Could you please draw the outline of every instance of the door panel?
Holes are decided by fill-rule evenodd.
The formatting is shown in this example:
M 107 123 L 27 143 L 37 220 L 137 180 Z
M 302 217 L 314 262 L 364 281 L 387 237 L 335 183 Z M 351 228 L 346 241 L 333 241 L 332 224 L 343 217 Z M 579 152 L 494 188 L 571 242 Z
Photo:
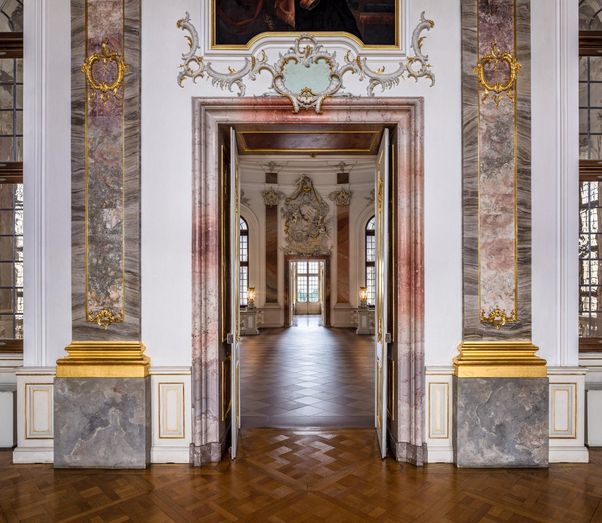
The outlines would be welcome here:
M 388 327 L 389 294 L 388 290 L 389 286 L 389 199 L 390 176 L 389 169 L 389 130 L 385 128 L 377 159 L 377 164 L 375 184 L 376 224 L 376 255 L 375 259 L 376 275 L 375 333 L 375 422 L 382 458 L 386 458 L 387 450 L 387 384 L 387 354 L 390 335 L 387 331 Z
M 230 186 L 231 190 L 230 207 L 230 236 L 231 240 L 230 253 L 231 297 L 230 295 L 231 319 L 229 341 L 231 345 L 231 400 L 232 404 L 231 413 L 231 458 L 236 460 L 238 447 L 238 434 L 240 426 L 240 302 L 240 283 L 239 279 L 240 265 L 239 240 L 240 233 L 239 228 L 240 213 L 239 211 L 240 191 L 236 134 L 235 130 L 230 128 Z

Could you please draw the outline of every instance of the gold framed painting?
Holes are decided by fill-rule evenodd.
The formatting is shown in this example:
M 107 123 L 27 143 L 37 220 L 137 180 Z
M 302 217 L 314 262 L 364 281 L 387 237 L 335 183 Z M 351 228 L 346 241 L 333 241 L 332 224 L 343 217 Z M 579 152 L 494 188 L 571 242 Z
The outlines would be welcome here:
M 343 36 L 354 40 L 360 47 L 368 49 L 399 49 L 401 44 L 400 24 L 402 0 L 208 0 L 210 4 L 211 28 L 211 48 L 215 50 L 247 50 L 260 39 L 271 36 L 297 36 L 308 33 L 317 36 Z

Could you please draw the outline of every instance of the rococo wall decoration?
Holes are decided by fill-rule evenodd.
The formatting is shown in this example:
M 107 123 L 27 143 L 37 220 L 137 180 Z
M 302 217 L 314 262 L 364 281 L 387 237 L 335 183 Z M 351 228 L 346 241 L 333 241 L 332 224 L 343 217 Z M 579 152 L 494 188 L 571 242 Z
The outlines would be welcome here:
M 302 109 L 313 109 L 320 114 L 324 100 L 339 93 L 344 87 L 344 76 L 349 73 L 358 75 L 361 81 L 368 80 L 367 95 L 374 96 L 376 87 L 380 87 L 384 91 L 395 86 L 404 78 L 412 78 L 417 81 L 421 78 L 428 78 L 433 86 L 436 80 L 427 56 L 423 51 L 424 32 L 433 29 L 434 22 L 426 18 L 422 12 L 419 23 L 412 33 L 411 46 L 414 54 L 401 59 L 393 72 L 385 72 L 384 68 L 374 69 L 369 66 L 367 57 L 349 50 L 344 57 L 343 63 L 339 63 L 334 52 L 329 52 L 314 34 L 306 33 L 298 35 L 287 52 L 281 53 L 275 64 L 270 64 L 265 50 L 259 50 L 251 54 L 243 55 L 243 65 L 237 69 L 230 66 L 227 72 L 219 71 L 200 52 L 199 35 L 188 14 L 177 22 L 177 27 L 188 33 L 186 37 L 189 45 L 189 51 L 183 54 L 177 81 L 181 87 L 186 79 L 191 79 L 195 82 L 199 79 L 209 78 L 214 86 L 233 92 L 235 87 L 239 96 L 245 95 L 245 78 L 254 82 L 259 74 L 266 72 L 272 76 L 271 88 L 278 94 L 290 98 L 295 113 Z
M 293 195 L 285 199 L 282 214 L 285 221 L 284 225 L 287 244 L 285 248 L 285 254 L 294 255 L 319 255 L 330 254 L 330 248 L 328 244 L 328 220 L 329 206 L 314 188 L 312 180 L 303 174 L 296 182 L 297 187 Z

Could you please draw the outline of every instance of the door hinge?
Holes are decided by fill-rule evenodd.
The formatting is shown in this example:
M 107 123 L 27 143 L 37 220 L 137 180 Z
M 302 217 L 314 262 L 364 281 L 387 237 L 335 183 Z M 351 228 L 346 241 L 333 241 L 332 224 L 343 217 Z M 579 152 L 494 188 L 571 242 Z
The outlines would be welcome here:
M 235 337 L 233 333 L 228 333 L 226 339 L 226 343 L 230 345 L 233 345 L 235 341 Z
M 385 336 L 385 343 L 391 343 L 392 341 L 392 334 L 390 333 L 386 333 Z

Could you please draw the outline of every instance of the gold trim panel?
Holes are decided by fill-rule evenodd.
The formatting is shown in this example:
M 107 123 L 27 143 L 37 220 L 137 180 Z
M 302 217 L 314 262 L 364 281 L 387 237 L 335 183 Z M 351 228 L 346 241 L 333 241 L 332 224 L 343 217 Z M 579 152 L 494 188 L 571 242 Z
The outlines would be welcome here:
M 150 358 L 144 354 L 145 348 L 144 344 L 139 341 L 74 341 L 66 349 L 68 356 L 57 361 L 56 377 L 61 378 L 91 377 L 100 378 L 142 378 L 149 375 L 150 363 Z
M 528 341 L 489 341 L 475 342 L 465 341 L 460 344 L 459 349 L 460 354 L 453 359 L 454 376 L 465 378 L 480 378 L 485 377 L 508 378 L 520 378 L 547 377 L 546 361 L 535 355 L 539 348 Z

